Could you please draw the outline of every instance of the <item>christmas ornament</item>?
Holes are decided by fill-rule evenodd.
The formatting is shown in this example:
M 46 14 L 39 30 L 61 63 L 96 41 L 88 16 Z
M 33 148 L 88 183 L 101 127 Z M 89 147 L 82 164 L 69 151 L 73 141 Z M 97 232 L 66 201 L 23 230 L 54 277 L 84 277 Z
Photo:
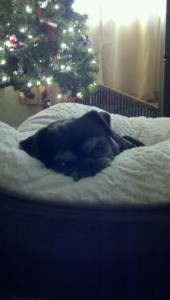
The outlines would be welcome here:
M 49 92 L 47 88 L 45 88 L 43 93 L 42 94 L 41 99 L 42 97 L 42 101 L 41 104 L 43 109 L 49 108 L 52 104 L 52 103 Z
M 21 75 L 24 73 L 23 65 L 22 61 L 19 61 L 18 66 L 18 74 Z
M 55 57 L 51 57 L 52 64 L 51 64 L 53 68 L 54 72 L 55 71 L 59 69 L 59 60 L 58 62 L 57 56 L 53 56 Z
M 48 40 L 51 41 L 53 41 L 55 38 L 55 29 L 57 28 L 57 24 L 53 22 L 52 21 L 52 20 L 47 13 L 48 12 L 44 9 L 40 9 L 37 5 L 35 8 L 35 12 L 39 19 L 39 22 L 47 26 L 44 29 L 45 33 L 46 32 Z
M 38 4 L 40 8 L 46 8 L 49 2 L 50 4 L 51 2 L 51 0 L 47 0 L 45 1 L 38 1 Z
M 40 23 L 44 23 L 52 27 L 56 28 L 57 26 L 57 24 L 52 22 L 48 19 L 45 18 L 41 18 L 43 19 L 40 19 Z
M 71 97 L 73 96 L 69 97 L 69 102 L 75 103 L 74 102 L 76 101 L 76 97 Z
M 37 75 L 39 79 L 40 78 L 42 77 L 42 68 L 40 66 L 37 71 Z
M 82 35 L 78 40 L 78 45 L 83 48 L 89 48 L 91 44 L 88 36 L 86 35 Z
M 27 46 L 26 44 L 20 41 L 19 42 L 16 36 L 17 35 L 11 34 L 9 35 L 8 36 L 9 40 L 5 42 L 5 46 L 9 48 L 11 51 L 14 50 L 18 50 L 23 48 Z

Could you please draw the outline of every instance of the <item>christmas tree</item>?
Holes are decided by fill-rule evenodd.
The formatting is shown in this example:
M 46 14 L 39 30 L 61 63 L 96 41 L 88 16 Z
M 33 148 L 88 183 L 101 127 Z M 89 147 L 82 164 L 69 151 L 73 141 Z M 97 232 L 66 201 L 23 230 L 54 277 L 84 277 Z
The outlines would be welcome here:
M 68 101 L 75 101 L 88 96 L 95 89 L 95 76 L 98 71 L 97 58 L 90 45 L 90 42 L 86 33 L 86 27 L 87 15 L 82 15 L 74 11 L 72 7 L 74 0 L 1 0 L 0 5 L 0 89 L 9 86 L 13 86 L 15 90 L 21 91 L 30 99 L 34 97 L 32 90 L 33 87 L 42 86 L 46 87 L 45 91 L 47 91 L 47 87 L 55 83 L 59 86 L 60 92 L 59 98 L 63 94 Z M 42 99 L 48 98 L 48 92 L 43 92 Z

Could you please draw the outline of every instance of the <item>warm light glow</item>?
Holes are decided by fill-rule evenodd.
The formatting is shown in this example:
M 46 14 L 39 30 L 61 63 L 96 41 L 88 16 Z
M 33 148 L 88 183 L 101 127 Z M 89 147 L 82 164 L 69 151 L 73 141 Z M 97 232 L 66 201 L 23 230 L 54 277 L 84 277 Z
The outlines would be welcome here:
M 67 71 L 71 71 L 71 67 L 69 66 L 67 66 L 66 69 Z
M 67 30 L 69 30 L 69 32 L 73 32 L 74 31 L 73 27 L 71 27 Z
M 26 30 L 27 29 L 23 27 L 24 28 L 19 29 L 21 30 L 19 31 L 24 33 Z
M 75 95 L 79 98 L 82 98 L 83 97 L 82 93 L 79 92 Z
M 47 84 L 51 84 L 52 83 L 52 79 L 53 78 L 50 77 L 46 78 L 46 80 Z
M 64 43 L 62 43 L 61 46 L 62 49 L 66 49 L 67 47 L 68 46 Z
M 119 24 L 119 23 L 124 24 L 128 24 L 138 19 L 141 23 L 145 23 L 148 19 L 151 13 L 156 13 L 160 16 L 164 7 L 164 1 L 160 0 L 145 0 L 141 1 L 133 0 L 116 0 L 118 1 L 112 0 L 92 0 L 94 1 L 88 0 L 84 1 L 80 0 L 75 0 L 73 6 L 74 10 L 80 13 L 85 13 L 89 16 L 88 21 L 89 24 L 94 25 L 100 21 L 102 17 L 102 21 L 107 21 L 112 20 Z
M 61 70 L 64 70 L 66 68 L 64 67 L 66 66 L 62 65 L 60 66 Z
M 3 59 L 2 61 L 1 59 L 1 65 L 7 64 L 5 63 L 7 62 Z
M 3 82 L 7 81 L 7 77 L 5 76 L 2 77 L 2 82 Z
M 26 10 L 29 14 L 30 13 L 32 12 L 32 8 L 30 8 L 27 4 L 26 9 Z

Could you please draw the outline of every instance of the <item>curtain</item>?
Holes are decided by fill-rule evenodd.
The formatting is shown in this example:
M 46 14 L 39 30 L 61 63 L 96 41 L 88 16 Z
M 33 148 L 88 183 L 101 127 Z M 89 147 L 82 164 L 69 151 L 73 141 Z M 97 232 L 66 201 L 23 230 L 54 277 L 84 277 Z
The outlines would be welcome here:
M 94 1 L 87 0 L 82 3 L 82 0 L 75 0 L 74 9 L 82 13 L 87 13 L 89 17 L 89 34 L 91 41 L 93 50 L 99 52 L 100 58 L 100 70 L 97 79 L 97 83 L 120 91 L 144 100 L 153 100 L 159 98 L 160 88 L 160 77 L 161 51 L 161 45 L 160 40 L 161 28 L 165 14 L 166 0 L 92 0 Z

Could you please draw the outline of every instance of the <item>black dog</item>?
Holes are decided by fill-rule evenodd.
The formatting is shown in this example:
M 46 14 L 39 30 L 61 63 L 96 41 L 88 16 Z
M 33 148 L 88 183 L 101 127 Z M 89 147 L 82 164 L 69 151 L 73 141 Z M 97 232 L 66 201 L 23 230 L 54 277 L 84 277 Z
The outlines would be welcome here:
M 75 180 L 78 180 L 84 177 L 92 176 L 109 166 L 116 155 L 127 149 L 143 146 L 141 142 L 128 136 L 121 137 L 110 129 L 110 115 L 105 112 L 91 111 L 79 118 L 75 118 L 58 121 L 52 123 L 48 126 L 40 130 L 34 135 L 21 142 L 20 143 L 21 148 L 34 157 L 42 161 L 46 167 L 71 177 Z

